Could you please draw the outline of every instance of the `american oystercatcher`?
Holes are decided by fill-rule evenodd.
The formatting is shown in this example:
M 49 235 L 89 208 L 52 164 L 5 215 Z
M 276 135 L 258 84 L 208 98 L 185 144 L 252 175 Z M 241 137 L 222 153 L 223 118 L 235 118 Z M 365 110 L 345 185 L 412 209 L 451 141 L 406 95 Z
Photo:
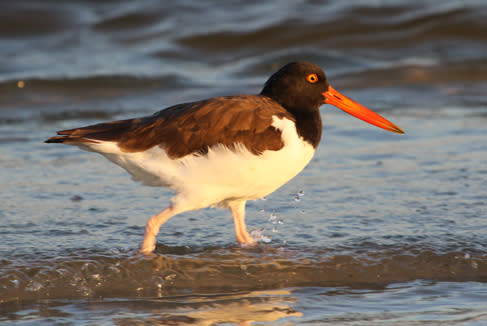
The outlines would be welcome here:
M 168 208 L 147 220 L 141 253 L 149 254 L 155 249 L 156 237 L 162 224 L 174 215 L 187 211 L 213 206 L 227 207 L 231 210 L 234 220 L 237 241 L 241 244 L 250 244 L 254 241 L 247 231 L 245 221 L 245 209 L 246 201 L 263 197 L 271 193 L 298 174 L 312 159 L 321 138 L 322 124 L 319 108 L 324 103 L 331 104 L 360 119 L 389 131 L 402 134 L 401 129 L 379 115 L 341 94 L 330 86 L 322 69 L 317 65 L 306 62 L 293 62 L 284 66 L 267 80 L 260 94 L 217 97 L 200 101 L 180 104 L 162 110 L 150 116 L 104 123 L 57 132 L 58 136 L 49 138 L 46 143 L 63 143 L 101 154 L 130 173 L 134 179 L 148 185 L 170 187 L 175 193 Z

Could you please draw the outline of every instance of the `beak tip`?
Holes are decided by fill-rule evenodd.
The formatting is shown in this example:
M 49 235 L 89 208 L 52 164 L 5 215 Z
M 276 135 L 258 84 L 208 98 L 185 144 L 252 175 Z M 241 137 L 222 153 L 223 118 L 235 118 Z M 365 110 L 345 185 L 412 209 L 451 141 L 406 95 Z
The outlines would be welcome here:
M 400 128 L 396 126 L 394 126 L 393 130 L 390 130 L 398 134 L 405 134 L 405 131 Z

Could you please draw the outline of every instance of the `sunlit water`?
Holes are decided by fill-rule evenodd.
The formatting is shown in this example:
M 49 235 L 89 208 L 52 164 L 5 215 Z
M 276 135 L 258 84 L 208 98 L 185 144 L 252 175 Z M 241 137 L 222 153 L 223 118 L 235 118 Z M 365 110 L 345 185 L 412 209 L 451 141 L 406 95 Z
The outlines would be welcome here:
M 330 2 L 327 6 L 311 2 L 291 2 L 221 5 L 193 3 L 157 5 L 149 1 L 96 3 L 84 1 L 57 3 L 29 1 L 29 7 L 9 2 L 0 13 L 0 228 L 0 323 L 22 325 L 487 325 L 487 131 L 486 6 L 480 2 L 406 3 L 402 4 Z M 43 143 L 54 131 L 98 122 L 148 114 L 175 103 L 219 95 L 258 92 L 265 79 L 282 64 L 295 59 L 311 60 L 324 67 L 334 87 L 387 117 L 406 131 L 406 135 L 395 135 L 367 125 L 331 107 L 323 105 L 324 137 L 315 158 L 300 175 L 267 198 L 248 202 L 247 223 L 259 245 L 248 249 L 236 245 L 231 214 L 223 209 L 208 209 L 183 214 L 168 221 L 160 231 L 155 257 L 142 257 L 137 253 L 148 217 L 167 207 L 171 194 L 166 189 L 145 187 L 131 181 L 127 173 L 97 155 L 66 146 Z

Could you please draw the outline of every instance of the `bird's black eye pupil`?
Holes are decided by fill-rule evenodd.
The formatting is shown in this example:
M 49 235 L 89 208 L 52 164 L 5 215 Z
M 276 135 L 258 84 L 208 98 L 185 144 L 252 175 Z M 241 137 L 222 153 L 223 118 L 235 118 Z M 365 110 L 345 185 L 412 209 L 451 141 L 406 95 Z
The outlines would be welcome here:
M 313 74 L 309 74 L 306 79 L 308 79 L 306 80 L 310 83 L 316 83 L 318 81 L 318 77 L 314 72 Z

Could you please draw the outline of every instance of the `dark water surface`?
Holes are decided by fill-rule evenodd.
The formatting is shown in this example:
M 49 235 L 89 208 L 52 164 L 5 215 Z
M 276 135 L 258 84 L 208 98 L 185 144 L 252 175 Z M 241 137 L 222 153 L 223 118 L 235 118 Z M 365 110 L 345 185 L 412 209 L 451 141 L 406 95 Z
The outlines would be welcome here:
M 19 325 L 487 325 L 487 3 L 480 1 L 281 1 L 228 2 L 78 1 L 3 1 L 0 11 L 0 324 Z M 404 136 L 387 133 L 348 116 L 330 106 L 323 106 L 324 138 L 314 159 L 300 175 L 266 199 L 248 202 L 248 224 L 259 245 L 253 248 L 241 248 L 235 244 L 232 217 L 225 210 L 207 209 L 177 216 L 163 225 L 154 257 L 142 257 L 137 254 L 147 218 L 165 208 L 171 195 L 166 189 L 144 187 L 132 182 L 127 173 L 99 156 L 70 147 L 43 144 L 57 130 L 108 120 L 149 114 L 169 105 L 219 95 L 259 92 L 264 80 L 280 66 L 292 60 L 311 60 L 324 68 L 333 87 L 386 116 L 406 131 Z

